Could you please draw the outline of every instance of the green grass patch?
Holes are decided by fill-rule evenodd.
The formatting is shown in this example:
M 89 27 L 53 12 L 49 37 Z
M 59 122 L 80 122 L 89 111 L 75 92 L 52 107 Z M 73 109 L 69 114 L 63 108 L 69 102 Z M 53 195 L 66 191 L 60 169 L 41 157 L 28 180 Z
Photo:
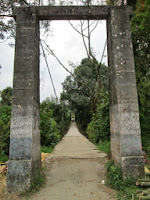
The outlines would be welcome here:
M 135 186 L 135 181 L 130 177 L 125 178 L 127 179 L 123 179 L 123 177 L 121 169 L 118 167 L 114 166 L 114 162 L 112 161 L 108 161 L 105 166 L 107 171 L 107 177 L 106 184 L 113 189 L 117 191 L 117 199 L 120 200 L 131 200 L 132 198 L 132 194 L 136 194 L 136 192 L 138 189 L 139 188 Z
M 101 151 L 102 151 L 108 155 L 110 151 L 110 141 L 99 141 L 99 144 L 96 144 L 97 148 Z
M 8 161 L 8 157 L 3 150 L 0 154 L 0 162 L 3 163 L 4 163 Z
M 52 152 L 54 148 L 51 146 L 41 146 L 41 152 L 46 153 L 52 153 Z

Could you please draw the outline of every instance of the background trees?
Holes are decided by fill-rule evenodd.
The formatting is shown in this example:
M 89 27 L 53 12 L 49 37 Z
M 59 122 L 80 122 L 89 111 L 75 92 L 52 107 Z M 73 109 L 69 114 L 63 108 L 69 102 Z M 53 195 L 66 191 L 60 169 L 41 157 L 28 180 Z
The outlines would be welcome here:
M 5 154 L 9 155 L 8 154 L 9 150 L 9 145 L 10 131 L 10 127 L 11 111 L 11 100 L 12 92 L 12 88 L 8 87 L 1 92 L 0 111 L 0 158 L 2 157 L 4 160 L 8 158 L 4 156 L 6 155 Z
M 96 117 L 93 117 L 93 121 L 97 120 L 97 117 L 99 120 L 99 117 L 101 110 L 100 106 L 104 100 L 108 107 L 108 103 L 108 67 L 103 64 L 101 66 L 101 86 L 102 84 L 101 90 L 101 94 L 102 96 L 97 105 L 96 101 L 97 102 L 96 98 L 98 97 L 94 94 L 96 94 L 97 88 L 97 71 L 95 66 L 90 62 L 88 58 L 86 58 L 82 60 L 80 65 L 75 68 L 74 74 L 76 78 L 72 77 L 73 76 L 68 76 L 63 83 L 63 92 L 61 95 L 61 99 L 68 101 L 71 110 L 76 113 L 76 120 L 84 132 L 85 132 L 86 129 L 89 122 L 90 123 L 92 116 Z M 105 112 L 106 116 L 108 114 L 108 110 L 107 108 L 107 112 Z M 98 63 L 97 61 L 97 65 L 101 65 Z M 94 122 L 91 125 L 92 126 L 93 126 Z M 98 125 L 101 126 L 101 123 Z M 98 137 L 98 135 L 94 137 Z M 93 128 L 94 130 L 94 127 L 90 127 Z
M 1 94 L 1 99 L 2 97 L 1 103 L 2 105 L 6 105 L 10 106 L 11 105 L 12 97 L 12 88 L 10 87 L 8 87 L 2 91 Z
M 49 146 L 54 147 L 59 141 L 70 124 L 70 114 L 69 110 L 65 108 L 65 105 L 62 106 L 62 104 L 58 104 L 54 101 L 49 99 L 50 98 L 46 98 L 40 105 L 40 125 L 41 141 L 41 145 L 44 146 Z
M 150 157 L 150 143 L 149 139 L 150 125 L 150 27 L 149 23 L 150 15 L 150 1 L 148 0 L 138 0 L 136 5 L 136 9 L 133 17 L 131 23 L 133 42 L 135 61 L 136 76 L 138 93 L 139 101 L 140 114 L 140 118 L 142 134 L 143 145 L 144 149 L 148 154 Z
M 56 103 L 55 98 L 50 99 L 46 98 L 40 105 L 40 126 L 41 140 L 41 144 L 42 146 L 46 146 L 50 148 L 54 148 L 54 147 L 59 141 L 65 132 L 68 128 L 70 124 L 70 112 L 66 105 L 62 102 L 59 104 Z M 10 134 L 10 129 L 11 111 L 12 87 L 8 87 L 1 92 L 0 111 L 0 161 L 4 161 L 8 159 L 9 150 Z

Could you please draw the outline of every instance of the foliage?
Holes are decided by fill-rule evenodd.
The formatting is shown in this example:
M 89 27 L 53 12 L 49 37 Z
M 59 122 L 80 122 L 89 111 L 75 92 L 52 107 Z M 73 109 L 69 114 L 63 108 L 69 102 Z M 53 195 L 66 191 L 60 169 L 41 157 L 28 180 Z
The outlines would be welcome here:
M 9 147 L 10 130 L 10 125 L 11 111 L 11 107 L 7 105 L 3 105 L 5 106 L 1 106 L 0 109 L 0 152 L 3 152 L 8 155 Z
M 128 6 L 133 6 L 134 9 L 137 2 L 137 0 L 128 0 L 127 3 Z M 108 6 L 109 5 L 117 5 L 118 4 L 118 0 L 106 0 Z M 121 2 L 120 0 L 119 2 Z M 123 1 L 122 0 L 122 2 L 123 2 Z
M 98 144 L 100 140 L 101 141 L 109 141 L 110 137 L 110 133 L 109 116 L 109 105 L 108 92 L 103 92 L 105 93 L 101 93 L 101 97 L 100 102 L 97 107 L 97 113 L 93 115 L 92 121 L 89 124 L 87 130 L 88 137 L 93 143 Z
M 52 153 L 53 149 L 52 146 L 41 146 L 41 152 L 46 153 Z
M 54 0 L 1 0 L 0 3 L 0 39 L 6 41 L 4 40 L 8 39 L 12 37 L 15 37 L 15 30 L 16 26 L 15 21 L 13 18 L 13 9 L 16 5 L 16 7 L 24 6 L 28 7 L 32 6 L 45 5 L 54 5 Z M 48 21 L 46 21 L 41 23 L 42 27 L 44 27 L 47 32 L 49 29 L 50 22 Z
M 63 85 L 63 92 L 61 95 L 61 99 L 65 101 L 69 104 L 71 110 L 75 113 L 76 113 L 76 120 L 82 130 L 85 131 L 87 127 L 87 124 L 90 122 L 93 112 L 95 112 L 96 106 L 95 102 L 96 96 L 95 97 L 96 92 L 97 82 L 97 72 L 95 66 L 90 62 L 88 58 L 86 58 L 82 60 L 80 65 L 76 67 L 74 73 L 75 77 L 69 76 L 66 78 L 62 85 Z M 107 71 L 104 69 L 108 67 L 102 64 L 101 67 L 102 75 L 106 77 L 107 75 L 103 72 Z M 106 83 L 102 85 L 106 85 L 108 78 L 104 79 L 103 77 L 102 82 L 104 81 Z
M 51 146 L 53 147 L 59 142 L 60 138 L 60 133 L 57 127 L 57 124 L 54 118 L 53 117 L 53 112 L 54 106 L 55 104 L 48 99 L 47 99 L 41 103 L 40 110 L 40 124 L 41 142 L 42 146 Z
M 96 145 L 99 150 L 102 151 L 108 155 L 109 155 L 110 151 L 110 141 L 98 141 L 100 142 Z
M 59 141 L 64 132 L 68 129 L 70 122 L 70 117 L 69 112 L 66 106 L 64 104 L 63 106 L 60 104 L 56 104 L 56 102 L 47 98 L 46 100 L 41 103 L 40 108 L 40 126 L 41 138 L 41 142 L 44 147 L 42 147 L 43 152 L 44 151 L 51 152 L 53 148 Z M 3 161 L 7 159 L 8 158 L 4 155 L 8 155 L 9 153 L 10 130 L 11 109 L 12 90 L 9 86 L 8 88 L 4 89 L 1 94 L 2 98 L 0 108 L 0 160 Z M 63 123 L 62 120 L 62 111 L 63 113 Z M 63 124 L 63 129 L 62 127 Z
M 94 86 L 96 81 L 95 76 L 95 70 L 93 66 L 88 60 L 89 59 L 83 59 L 80 65 L 76 67 L 75 71 L 74 73 L 77 78 L 71 77 L 73 76 L 68 76 L 62 84 L 63 86 L 63 92 L 61 95 L 61 100 L 66 101 L 67 101 L 69 105 L 71 110 L 75 113 L 76 113 L 76 118 L 77 122 L 81 125 L 82 129 L 86 130 L 87 122 L 88 124 L 91 117 L 92 107 L 92 94 L 89 93 L 89 89 L 80 80 L 84 80 L 84 81 L 89 88 L 90 86 L 91 91 L 94 92 Z
M 107 185 L 113 189 L 117 190 L 118 194 L 117 195 L 117 199 L 124 200 L 132 199 L 130 198 L 133 196 L 131 195 L 136 193 L 137 188 L 133 179 L 129 177 L 128 177 L 125 179 L 123 179 L 122 170 L 118 167 L 114 166 L 114 162 L 111 160 L 112 161 L 108 161 L 105 166 L 107 170 L 107 179 L 106 181 Z
M 1 99 L 2 97 L 1 103 L 2 105 L 6 105 L 11 106 L 12 96 L 12 88 L 10 87 L 8 87 L 2 91 L 1 94 Z
M 8 160 L 8 157 L 5 155 L 8 155 L 9 151 L 10 132 L 10 128 L 11 110 L 11 104 L 12 92 L 12 88 L 10 87 L 8 87 L 1 92 L 0 113 L 0 161 L 4 162 Z
M 4 153 L 4 149 L 1 153 L 0 151 L 0 162 L 3 162 L 1 163 L 8 161 L 8 156 L 6 156 L 5 151 Z
M 40 105 L 40 126 L 41 138 L 41 142 L 42 146 L 50 146 L 53 148 L 59 141 L 63 135 L 66 130 L 68 129 L 70 122 L 70 116 L 68 108 L 63 103 L 59 104 L 58 104 L 54 101 L 53 101 L 48 98 L 46 98 Z
M 150 154 L 150 150 L 149 135 L 150 125 L 149 127 L 150 121 L 150 27 L 149 23 L 150 15 L 150 1 L 148 0 L 138 0 L 137 3 L 135 12 L 133 17 L 131 23 L 133 42 L 135 61 L 136 76 L 138 93 L 140 110 L 140 117 L 142 136 L 143 144 L 143 148 L 149 156 Z

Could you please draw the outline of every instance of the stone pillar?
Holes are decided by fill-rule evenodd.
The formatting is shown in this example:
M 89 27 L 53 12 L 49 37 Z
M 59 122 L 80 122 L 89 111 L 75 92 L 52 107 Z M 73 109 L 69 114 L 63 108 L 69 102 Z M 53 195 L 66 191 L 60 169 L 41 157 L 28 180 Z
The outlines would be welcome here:
M 16 192 L 21 191 L 29 187 L 31 183 L 34 179 L 35 174 L 40 170 L 41 161 L 40 146 L 39 111 L 39 25 L 36 13 L 36 9 L 33 7 L 31 8 L 20 8 L 16 9 L 16 21 L 17 23 L 16 36 L 15 59 L 14 68 L 13 97 L 12 104 L 11 123 L 10 148 L 8 166 L 7 182 L 7 186 L 8 192 Z
M 115 162 L 116 166 L 117 165 L 122 167 L 124 177 L 130 175 L 133 177 L 144 177 L 144 159 L 142 155 L 141 134 L 139 118 L 138 100 L 136 84 L 135 71 L 133 49 L 131 36 L 130 25 L 130 18 L 128 8 L 122 7 L 114 7 L 110 9 L 109 17 L 107 22 L 108 42 L 109 71 L 110 109 L 110 117 L 111 139 L 111 152 L 112 158 Z

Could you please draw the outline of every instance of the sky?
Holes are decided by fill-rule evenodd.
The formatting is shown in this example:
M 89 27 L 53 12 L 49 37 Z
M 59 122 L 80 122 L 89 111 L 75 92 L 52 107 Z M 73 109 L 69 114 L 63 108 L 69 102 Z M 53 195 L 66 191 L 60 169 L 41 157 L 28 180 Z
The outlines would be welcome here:
M 75 66 L 79 65 L 82 59 L 87 57 L 85 49 L 83 43 L 81 35 L 74 30 L 71 26 L 68 21 L 51 21 L 51 30 L 46 42 L 54 52 L 62 63 L 71 71 L 72 69 L 68 62 L 73 62 Z M 10 47 L 8 44 L 10 42 L 16 43 L 12 39 L 11 41 L 7 41 L 2 44 L 0 40 L 0 64 L 2 67 L 0 70 L 0 91 L 9 86 L 13 87 L 13 78 L 14 56 L 15 52 L 14 51 L 15 48 Z M 59 98 L 62 91 L 62 83 L 66 77 L 69 73 L 63 69 L 56 59 L 52 55 L 48 55 L 48 52 L 46 52 L 47 56 L 47 59 L 55 87 L 58 98 Z M 106 21 L 99 21 L 98 25 L 92 34 L 91 41 L 92 47 L 97 59 L 100 62 L 106 39 Z M 41 54 L 40 59 L 40 101 L 42 102 L 46 97 L 50 97 L 55 96 L 54 93 L 48 72 L 43 56 Z M 73 21 L 74 27 L 79 27 L 80 21 Z M 41 29 L 40 35 L 41 39 L 45 39 L 44 31 Z M 107 64 L 107 57 L 104 57 L 102 62 Z M 107 50 L 106 48 L 105 55 L 106 55 Z

